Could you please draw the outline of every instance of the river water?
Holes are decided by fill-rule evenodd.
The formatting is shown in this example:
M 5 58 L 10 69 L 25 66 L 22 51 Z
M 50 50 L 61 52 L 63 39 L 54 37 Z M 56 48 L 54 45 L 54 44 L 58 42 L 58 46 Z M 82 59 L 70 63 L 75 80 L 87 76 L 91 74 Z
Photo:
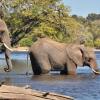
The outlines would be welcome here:
M 32 71 L 29 57 L 27 63 L 27 53 L 23 52 L 17 53 L 19 52 L 15 52 L 11 54 L 11 56 L 13 64 L 13 71 L 9 73 L 5 73 L 3 70 L 3 69 L 6 65 L 4 58 L 4 54 L 0 54 L 0 82 L 4 81 L 5 83 L 6 84 L 11 85 L 22 86 L 29 85 L 34 89 L 42 91 L 47 91 L 59 93 L 65 95 L 71 96 L 75 98 L 75 100 L 100 100 L 100 75 L 97 75 L 97 76 L 93 74 L 90 68 L 86 67 L 80 68 L 79 66 L 77 69 L 77 74 L 76 76 L 64 75 L 59 75 L 59 73 L 57 72 L 51 72 L 47 75 L 35 76 L 32 75 Z M 96 57 L 97 63 L 100 69 L 100 51 L 96 52 Z M 28 73 L 27 75 L 25 74 Z

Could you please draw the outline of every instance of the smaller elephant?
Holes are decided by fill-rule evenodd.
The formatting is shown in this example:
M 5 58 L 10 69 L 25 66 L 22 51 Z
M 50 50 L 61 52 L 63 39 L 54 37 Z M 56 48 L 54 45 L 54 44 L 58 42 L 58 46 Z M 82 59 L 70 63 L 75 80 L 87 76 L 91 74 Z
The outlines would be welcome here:
M 7 72 L 8 72 L 12 70 L 12 64 L 10 54 L 11 52 L 9 48 L 11 47 L 11 46 L 10 42 L 11 44 L 10 39 L 9 32 L 6 24 L 1 18 L 0 21 L 0 43 L 2 44 L 1 48 L 1 52 L 2 50 L 5 54 L 6 64 L 7 62 L 7 67 L 3 69 Z
M 49 72 L 50 70 L 59 69 L 60 69 L 60 73 L 63 74 L 76 74 L 76 70 L 77 66 L 88 66 L 92 69 L 95 74 L 100 74 L 100 72 L 98 70 L 95 57 L 94 51 L 91 49 L 87 49 L 82 45 L 69 44 L 61 43 L 54 41 L 48 38 L 41 38 L 39 39 L 31 46 L 29 51 L 31 63 L 32 65 L 33 73 L 36 75 L 45 74 Z

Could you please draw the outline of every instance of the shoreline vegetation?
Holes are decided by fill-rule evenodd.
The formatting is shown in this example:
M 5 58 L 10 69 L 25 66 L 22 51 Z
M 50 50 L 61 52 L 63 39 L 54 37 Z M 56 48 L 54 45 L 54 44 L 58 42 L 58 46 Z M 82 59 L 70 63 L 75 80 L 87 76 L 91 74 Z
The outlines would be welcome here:
M 100 14 L 92 13 L 94 12 L 89 13 L 86 17 L 75 15 L 71 15 L 70 12 L 70 7 L 65 5 L 61 2 L 64 0 L 41 0 L 41 2 L 38 0 L 36 0 L 34 3 L 34 0 L 12 0 L 10 3 L 9 0 L 0 0 L 2 1 L 1 4 L 2 8 L 0 9 L 2 13 L 0 13 L 2 16 L 8 27 L 10 33 L 11 39 L 11 44 L 14 46 L 18 45 L 23 46 L 31 46 L 32 42 L 35 42 L 37 37 L 42 37 L 46 36 L 57 41 L 67 43 L 73 43 L 76 41 L 82 43 L 85 41 L 85 45 L 88 46 L 98 48 L 100 49 Z M 11 11 L 9 10 L 7 9 L 11 9 Z M 4 13 L 4 17 L 3 15 Z

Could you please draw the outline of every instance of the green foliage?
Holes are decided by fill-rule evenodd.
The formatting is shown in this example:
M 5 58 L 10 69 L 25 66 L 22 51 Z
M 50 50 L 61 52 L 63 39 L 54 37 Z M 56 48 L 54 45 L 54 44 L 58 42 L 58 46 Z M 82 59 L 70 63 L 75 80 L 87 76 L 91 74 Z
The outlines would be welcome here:
M 95 47 L 94 46 L 93 40 L 88 40 L 85 42 L 85 46 Z
M 36 37 L 47 36 L 57 41 L 71 43 L 71 42 L 75 43 L 75 41 L 79 41 L 77 42 L 83 41 L 82 38 L 84 38 L 85 44 L 85 45 L 92 46 L 98 46 L 99 43 L 97 41 L 100 36 L 100 14 L 90 14 L 85 18 L 81 17 L 83 16 L 72 15 L 71 17 L 70 12 L 70 8 L 61 3 L 63 1 L 61 0 L 20 0 L 3 0 L 2 3 L 3 11 L 5 15 L 5 21 L 6 21 L 10 31 L 11 32 L 12 44 L 17 45 L 15 44 L 19 44 L 21 46 L 30 46 L 32 42 L 32 40 L 35 41 L 36 39 Z
M 25 38 L 21 39 L 21 40 L 18 44 L 21 46 L 31 46 L 33 42 L 32 43 L 32 39 L 28 38 Z
M 94 43 L 95 47 L 99 49 L 100 49 L 100 39 L 96 39 L 96 41 Z
M 92 14 L 88 14 L 88 16 L 86 18 L 87 20 L 92 21 L 96 20 L 100 20 L 100 14 L 90 13 Z

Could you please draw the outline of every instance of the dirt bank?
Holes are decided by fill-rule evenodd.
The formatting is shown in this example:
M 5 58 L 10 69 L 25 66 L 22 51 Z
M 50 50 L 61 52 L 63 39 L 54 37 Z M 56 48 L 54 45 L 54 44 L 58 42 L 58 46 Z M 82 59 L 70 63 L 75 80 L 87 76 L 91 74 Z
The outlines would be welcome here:
M 71 97 L 67 96 L 54 93 L 46 92 L 42 92 L 35 90 L 29 89 L 31 88 L 27 86 L 23 87 L 19 87 L 13 86 L 2 85 L 1 87 L 0 85 L 0 100 L 75 100 Z

